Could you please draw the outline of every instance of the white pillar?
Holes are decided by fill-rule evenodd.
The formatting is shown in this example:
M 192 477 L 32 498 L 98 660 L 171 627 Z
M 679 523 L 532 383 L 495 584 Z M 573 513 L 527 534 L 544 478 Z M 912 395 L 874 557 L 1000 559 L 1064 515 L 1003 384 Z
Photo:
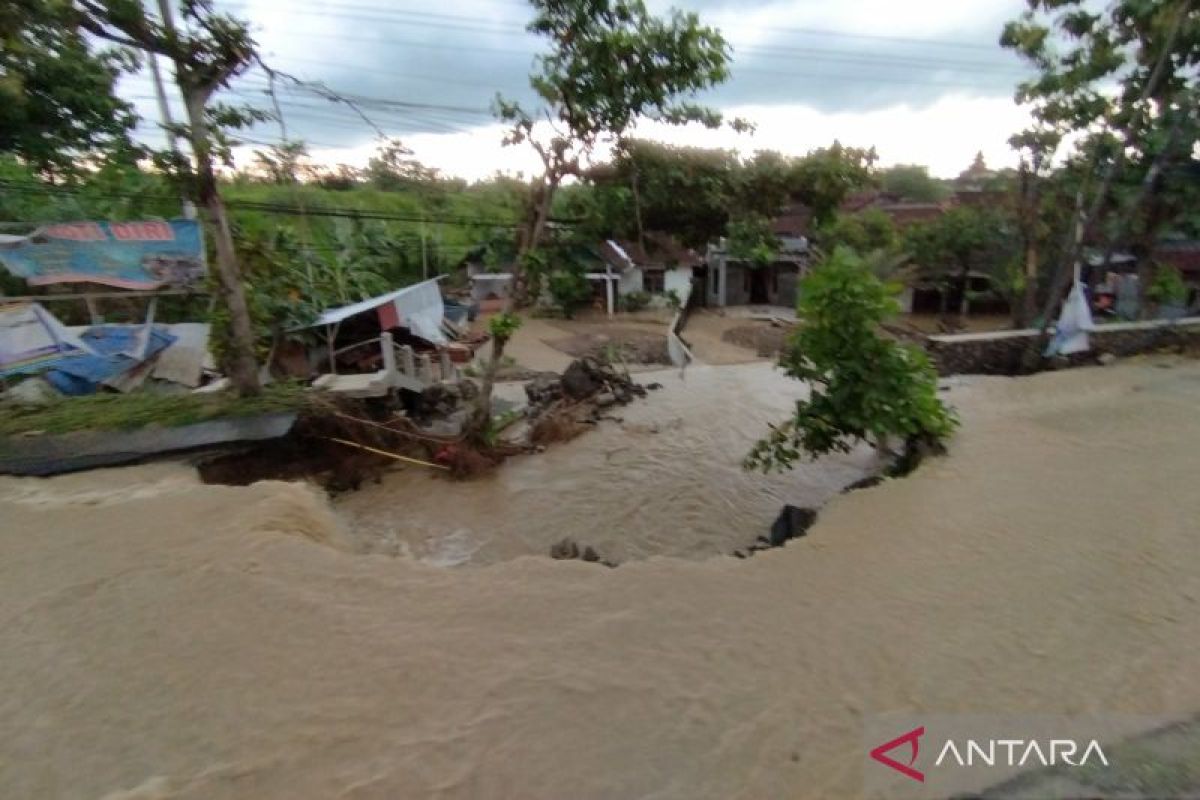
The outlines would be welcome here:
M 610 317 L 614 315 L 614 283 L 610 274 L 605 280 L 607 304 L 607 312 Z
M 380 336 L 383 369 L 389 380 L 393 378 L 396 370 L 396 361 L 392 335 L 385 331 Z

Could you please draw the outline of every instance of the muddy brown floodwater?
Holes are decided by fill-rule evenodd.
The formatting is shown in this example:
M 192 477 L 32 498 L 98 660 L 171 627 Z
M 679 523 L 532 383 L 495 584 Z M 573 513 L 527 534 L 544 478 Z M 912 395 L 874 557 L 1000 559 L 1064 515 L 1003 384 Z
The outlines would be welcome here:
M 663 388 L 612 412 L 613 418 L 572 442 L 554 445 L 541 454 L 513 459 L 489 477 L 469 482 L 453 482 L 417 468 L 392 473 L 335 503 L 360 548 L 366 552 L 404 554 L 436 565 L 486 564 L 531 554 L 544 555 L 565 536 L 596 549 L 603 558 L 620 562 L 657 555 L 696 558 L 733 553 L 766 533 L 783 504 L 818 507 L 846 486 L 879 469 L 878 459 L 868 447 L 802 465 L 790 473 L 767 476 L 742 470 L 741 460 L 769 423 L 783 420 L 804 388 L 766 363 L 689 369 L 681 376 L 678 370 L 635 375 L 640 383 L 661 383 Z
M 1184 720 L 1200 712 L 1200 491 L 1200 363 L 1157 358 L 1016 379 L 988 378 L 959 382 L 947 395 L 963 418 L 946 457 L 928 461 L 909 477 L 831 499 L 806 537 L 752 558 L 648 558 L 610 569 L 538 556 L 513 558 L 479 568 L 446 569 L 403 556 L 364 555 L 324 496 L 304 484 L 204 485 L 185 464 L 155 464 L 42 479 L 0 478 L 0 798 L 128 800 L 761 800 L 847 800 L 864 796 L 869 775 L 867 727 L 876 714 L 1116 714 Z M 811 477 L 791 476 L 758 495 L 736 465 L 757 425 L 736 415 L 739 401 L 763 422 L 784 410 L 794 389 L 768 372 L 736 369 L 711 375 L 697 371 L 631 411 L 624 427 L 612 424 L 541 457 L 504 465 L 494 487 L 468 486 L 457 501 L 444 485 L 407 477 L 381 486 L 418 507 L 457 513 L 472 536 L 485 529 L 482 510 L 457 508 L 520 485 L 516 508 L 540 508 L 560 521 L 525 541 L 531 551 L 559 532 L 580 540 L 609 531 L 611 512 L 641 538 L 631 553 L 659 540 L 680 548 L 721 547 L 725 529 L 753 532 L 791 491 L 802 497 Z M 573 487 L 564 501 L 553 490 L 572 454 L 593 465 L 621 442 L 642 442 L 663 476 L 632 460 L 596 479 L 636 473 L 616 491 Z M 729 408 L 680 432 L 706 442 L 701 455 L 631 426 L 663 424 L 722 384 L 729 390 Z M 520 514 L 496 505 L 490 548 Z M 963 779 L 947 796 L 1015 777 L 1013 768 L 984 783 Z M 671 528 L 648 537 L 641 512 Z

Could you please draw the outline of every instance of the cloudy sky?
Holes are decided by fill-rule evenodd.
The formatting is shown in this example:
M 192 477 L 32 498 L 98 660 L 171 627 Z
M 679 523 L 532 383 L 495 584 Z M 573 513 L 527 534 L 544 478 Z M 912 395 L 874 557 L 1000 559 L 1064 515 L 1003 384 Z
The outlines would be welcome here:
M 1027 120 L 1012 100 L 1013 87 L 1026 73 L 1016 57 L 996 44 L 1003 23 L 1021 13 L 1022 0 L 767 0 L 647 0 L 652 9 L 665 12 L 671 5 L 699 13 L 703 22 L 719 27 L 734 47 L 733 78 L 701 99 L 729 114 L 756 122 L 754 135 L 643 124 L 639 134 L 670 142 L 734 148 L 748 154 L 763 148 L 798 154 L 838 139 L 846 144 L 877 147 L 882 163 L 923 163 L 939 176 L 956 176 L 980 150 L 994 167 L 1014 163 L 1005 140 Z M 362 107 L 374 125 L 404 140 L 421 160 L 444 171 L 472 179 L 500 171 L 532 171 L 535 164 L 525 147 L 505 148 L 488 108 L 495 94 L 531 101 L 527 75 L 541 43 L 523 30 L 532 13 L 523 0 L 215 0 L 218 7 L 249 20 L 267 63 L 308 81 L 319 81 L 345 95 L 363 98 Z M 305 139 L 318 162 L 361 165 L 373 150 L 377 132 L 349 108 L 336 106 L 308 93 L 291 90 L 279 94 L 289 137 Z M 129 77 L 121 87 L 150 121 L 159 118 L 148 75 Z M 232 100 L 268 107 L 265 75 L 253 72 L 238 81 Z M 281 137 L 279 124 L 269 123 L 246 135 L 264 143 Z M 147 122 L 146 137 L 162 136 Z

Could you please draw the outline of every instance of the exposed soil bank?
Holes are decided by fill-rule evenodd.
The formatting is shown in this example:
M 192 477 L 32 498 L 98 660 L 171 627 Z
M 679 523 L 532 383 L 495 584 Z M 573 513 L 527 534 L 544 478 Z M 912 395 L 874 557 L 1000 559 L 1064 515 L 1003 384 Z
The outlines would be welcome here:
M 158 465 L 38 480 L 0 479 L 0 731 L 0 794 L 6 798 L 99 797 L 140 788 L 146 797 L 221 798 L 655 798 L 661 800 L 855 797 L 870 766 L 862 738 L 864 716 L 885 710 L 1095 712 L 1191 715 L 1200 707 L 1200 548 L 1197 544 L 1200 363 L 1137 361 L 1107 368 L 967 381 L 950 394 L 964 421 L 947 457 L 929 462 L 908 478 L 837 497 L 805 538 L 745 561 L 657 558 L 611 570 L 573 561 L 521 558 L 481 569 L 445 571 L 410 559 L 348 555 L 343 532 L 322 496 L 297 485 L 204 486 L 191 470 Z

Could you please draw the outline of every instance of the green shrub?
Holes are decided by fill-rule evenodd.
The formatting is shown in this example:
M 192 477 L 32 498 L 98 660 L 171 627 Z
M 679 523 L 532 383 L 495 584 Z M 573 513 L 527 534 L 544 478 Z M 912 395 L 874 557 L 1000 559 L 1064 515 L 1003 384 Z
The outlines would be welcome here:
M 643 291 L 631 292 L 620 297 L 620 302 L 621 310 L 628 312 L 636 312 L 644 309 L 651 303 L 651 295 Z
M 1188 294 L 1188 289 L 1178 270 L 1171 266 L 1165 265 L 1159 265 L 1153 280 L 1146 290 L 1146 296 L 1153 301 L 1160 304 L 1180 304 L 1186 302 Z
M 839 247 L 800 284 L 799 312 L 803 323 L 781 356 L 780 365 L 788 375 L 811 385 L 811 396 L 796 403 L 795 416 L 772 429 L 752 450 L 743 464 L 749 469 L 786 469 L 804 455 L 817 456 L 836 451 L 846 452 L 857 442 L 864 440 L 885 449 L 890 438 L 897 437 L 907 442 L 940 443 L 955 428 L 956 419 L 937 397 L 937 374 L 923 351 L 913 346 L 904 345 L 879 335 L 879 324 L 899 309 L 889 290 L 851 250 Z
M 566 269 L 553 271 L 548 277 L 547 288 L 554 302 L 566 317 L 570 318 L 576 310 L 590 302 L 592 296 L 590 283 L 581 271 L 573 269 Z

